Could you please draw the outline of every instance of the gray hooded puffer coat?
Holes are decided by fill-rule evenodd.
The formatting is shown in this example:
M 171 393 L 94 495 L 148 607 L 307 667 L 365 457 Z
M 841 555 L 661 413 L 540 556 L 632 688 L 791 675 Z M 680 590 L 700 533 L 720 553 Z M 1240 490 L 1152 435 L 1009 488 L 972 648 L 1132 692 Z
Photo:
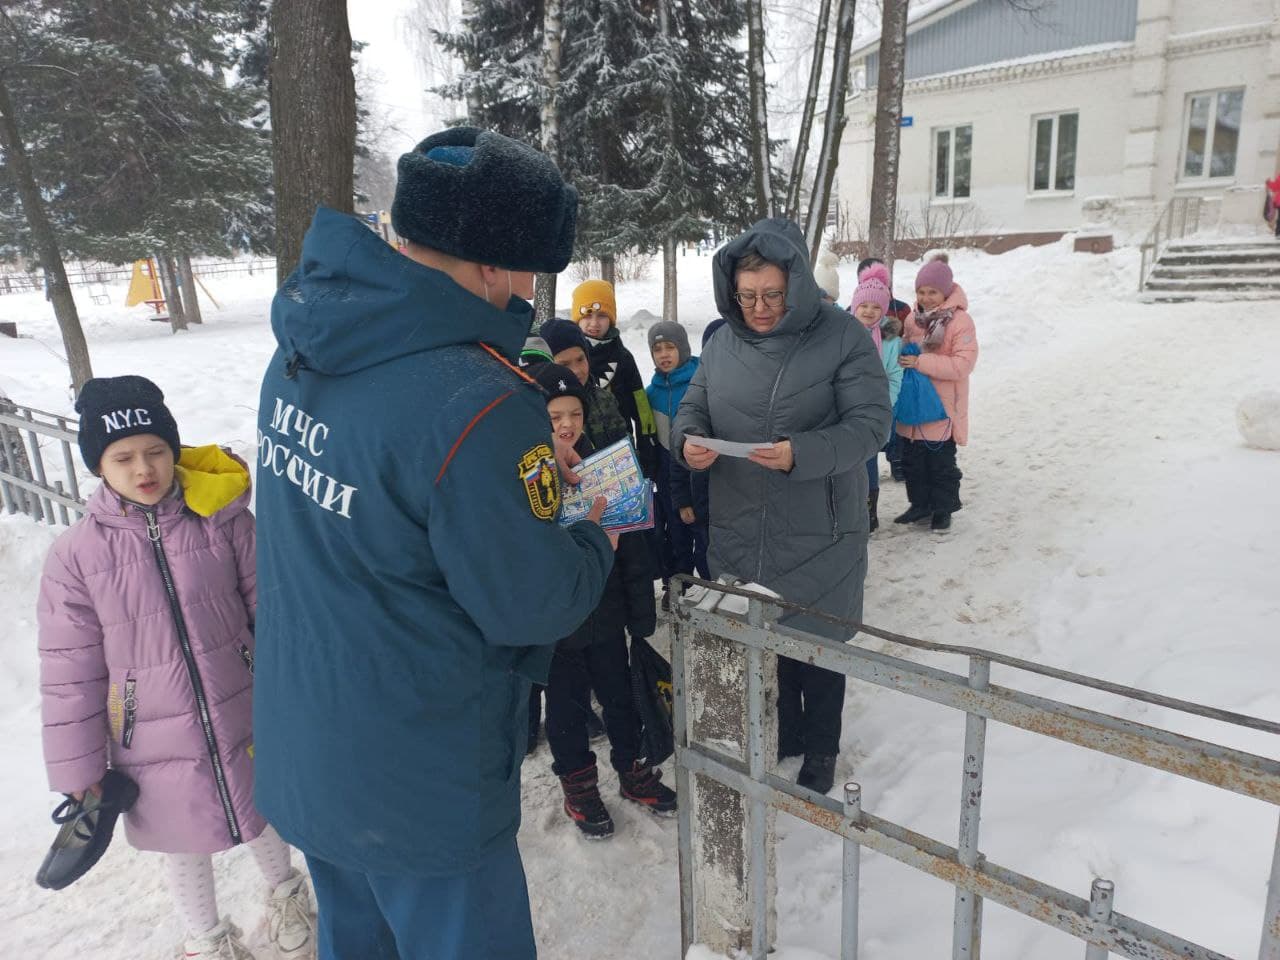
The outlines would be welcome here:
M 795 463 L 789 474 L 767 469 L 743 459 L 721 456 L 710 466 L 710 565 L 713 576 L 729 575 L 764 585 L 791 601 L 847 619 L 861 621 L 868 527 L 866 461 L 886 443 L 892 418 L 887 380 L 872 338 L 845 310 L 821 302 L 801 231 L 791 220 L 767 218 L 717 252 L 712 269 L 717 304 L 729 327 L 710 340 L 678 411 L 672 433 L 671 453 L 682 463 L 685 436 L 700 435 L 745 442 L 790 439 Z M 735 263 L 752 250 L 787 271 L 786 311 L 773 331 L 762 335 L 749 330 L 733 296 Z M 849 631 L 808 617 L 786 619 L 790 625 L 841 641 L 849 638 Z

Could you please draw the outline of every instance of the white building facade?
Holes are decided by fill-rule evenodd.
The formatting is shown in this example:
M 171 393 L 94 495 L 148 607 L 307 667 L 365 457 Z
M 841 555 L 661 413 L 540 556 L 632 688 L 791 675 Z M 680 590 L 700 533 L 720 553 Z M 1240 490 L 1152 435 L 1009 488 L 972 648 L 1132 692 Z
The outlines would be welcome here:
M 1145 232 L 1172 197 L 1202 196 L 1205 225 L 1260 222 L 1264 182 L 1277 172 L 1280 143 L 1280 0 L 1050 0 L 1031 15 L 1002 0 L 934 0 L 913 13 L 908 33 L 899 190 L 901 232 L 907 236 L 1000 238 L 998 246 L 1049 240 L 1083 227 L 1131 239 Z M 854 242 L 864 236 L 872 169 L 879 37 L 854 45 L 852 93 L 840 158 L 841 239 Z

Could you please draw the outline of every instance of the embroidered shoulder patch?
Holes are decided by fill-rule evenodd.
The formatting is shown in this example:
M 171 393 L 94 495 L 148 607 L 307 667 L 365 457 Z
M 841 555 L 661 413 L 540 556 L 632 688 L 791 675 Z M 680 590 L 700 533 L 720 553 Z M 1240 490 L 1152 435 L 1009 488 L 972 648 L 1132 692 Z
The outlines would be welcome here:
M 550 520 L 554 518 L 559 507 L 561 494 L 559 471 L 550 446 L 544 443 L 531 448 L 523 455 L 518 464 L 518 475 L 522 482 L 533 515 L 540 520 Z

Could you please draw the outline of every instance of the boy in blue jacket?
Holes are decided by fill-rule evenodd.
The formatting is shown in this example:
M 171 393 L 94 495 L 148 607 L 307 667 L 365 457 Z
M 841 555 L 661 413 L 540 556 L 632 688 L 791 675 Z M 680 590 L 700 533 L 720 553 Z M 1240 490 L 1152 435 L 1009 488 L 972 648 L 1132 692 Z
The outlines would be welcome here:
M 656 422 L 659 450 L 655 533 L 660 537 L 663 588 L 663 610 L 670 609 L 669 579 L 677 573 L 696 573 L 703 578 L 710 578 L 707 563 L 708 519 L 704 484 L 699 485 L 704 496 L 696 496 L 690 473 L 671 456 L 669 447 L 671 425 L 689 384 L 698 368 L 699 359 L 692 355 L 686 330 L 676 322 L 662 320 L 649 330 L 648 341 L 656 371 L 646 392 Z

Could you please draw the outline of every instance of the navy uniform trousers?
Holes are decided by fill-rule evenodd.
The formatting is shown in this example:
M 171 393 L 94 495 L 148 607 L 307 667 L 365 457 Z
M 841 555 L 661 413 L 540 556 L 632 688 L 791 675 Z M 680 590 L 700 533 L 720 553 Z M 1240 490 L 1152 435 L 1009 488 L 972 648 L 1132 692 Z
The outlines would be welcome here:
M 536 960 L 537 953 L 532 929 L 525 874 L 514 836 L 469 873 L 446 877 L 370 874 L 339 867 L 310 855 L 306 857 L 317 899 L 318 960 Z

